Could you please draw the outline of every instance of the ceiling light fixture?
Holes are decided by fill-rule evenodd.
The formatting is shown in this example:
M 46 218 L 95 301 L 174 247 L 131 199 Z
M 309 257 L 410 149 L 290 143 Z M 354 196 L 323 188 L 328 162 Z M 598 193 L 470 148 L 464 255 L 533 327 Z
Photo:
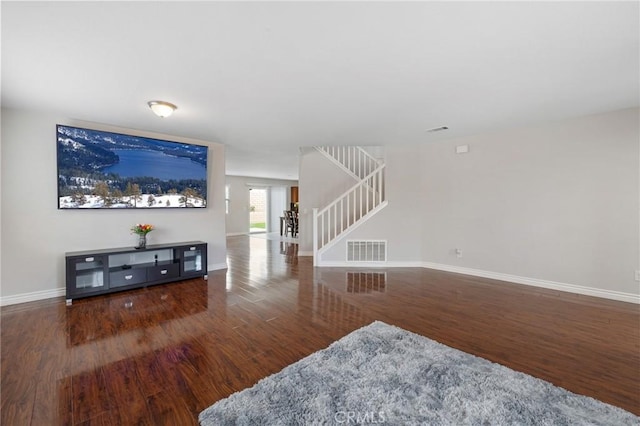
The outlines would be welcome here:
M 158 116 L 163 118 L 171 115 L 177 108 L 177 106 L 171 103 L 163 101 L 148 101 L 148 105 L 154 113 Z

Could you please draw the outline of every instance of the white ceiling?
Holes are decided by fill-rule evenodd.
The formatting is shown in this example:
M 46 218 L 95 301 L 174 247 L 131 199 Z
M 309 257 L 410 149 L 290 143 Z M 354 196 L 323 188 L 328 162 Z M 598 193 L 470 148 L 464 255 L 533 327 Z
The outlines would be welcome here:
M 380 145 L 430 143 L 443 139 L 639 106 L 639 2 L 221 2 L 1 2 L 2 35 L 2 105 L 6 107 L 58 112 L 65 117 L 227 144 L 227 174 L 292 179 L 297 179 L 299 147 L 317 145 Z M 151 113 L 145 102 L 156 99 L 170 101 L 180 107 L 173 116 L 162 120 Z M 445 125 L 451 130 L 427 134 L 428 129 Z

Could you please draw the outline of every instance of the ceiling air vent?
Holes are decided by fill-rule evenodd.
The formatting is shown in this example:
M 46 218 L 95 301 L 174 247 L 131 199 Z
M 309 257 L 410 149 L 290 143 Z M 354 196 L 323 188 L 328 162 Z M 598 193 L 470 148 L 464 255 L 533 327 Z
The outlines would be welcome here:
M 347 262 L 386 262 L 387 253 L 387 242 L 384 240 L 364 240 L 358 241 L 352 240 L 347 242 Z
M 448 130 L 448 127 L 444 126 L 440 126 L 442 127 L 433 128 L 426 131 L 430 133 L 443 131 L 445 130 Z

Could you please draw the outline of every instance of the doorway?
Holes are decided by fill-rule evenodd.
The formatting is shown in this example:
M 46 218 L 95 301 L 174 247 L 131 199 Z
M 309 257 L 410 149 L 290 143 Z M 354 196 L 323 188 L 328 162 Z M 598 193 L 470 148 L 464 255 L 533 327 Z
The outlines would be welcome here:
M 250 233 L 263 233 L 267 232 L 267 219 L 268 203 L 267 190 L 264 188 L 249 188 L 250 197 L 249 230 Z

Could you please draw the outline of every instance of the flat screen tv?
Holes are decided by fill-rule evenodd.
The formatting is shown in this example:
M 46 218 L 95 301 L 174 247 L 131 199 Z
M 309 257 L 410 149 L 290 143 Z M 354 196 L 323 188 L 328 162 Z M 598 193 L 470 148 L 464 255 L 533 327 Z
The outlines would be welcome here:
M 56 135 L 57 139 L 58 209 L 166 208 L 206 208 L 207 184 L 207 147 L 203 146 L 62 125 L 57 125 Z

